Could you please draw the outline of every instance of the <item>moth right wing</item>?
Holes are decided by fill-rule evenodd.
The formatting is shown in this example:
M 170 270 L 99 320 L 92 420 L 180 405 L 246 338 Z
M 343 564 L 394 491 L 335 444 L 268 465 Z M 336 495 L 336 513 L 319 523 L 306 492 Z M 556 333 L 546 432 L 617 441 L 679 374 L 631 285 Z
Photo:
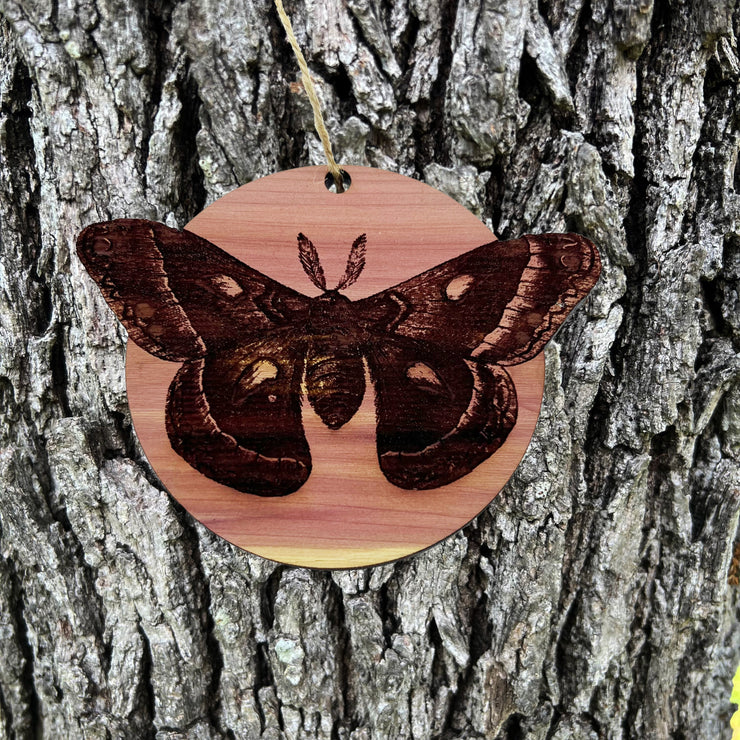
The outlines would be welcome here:
M 252 341 L 232 350 L 185 363 L 173 380 L 168 395 L 166 419 L 167 430 L 173 449 L 198 471 L 222 484 L 244 492 L 264 496 L 282 496 L 297 490 L 307 479 L 311 470 L 311 459 L 301 420 L 301 383 L 304 371 L 306 347 L 303 337 L 289 329 L 275 332 L 265 339 Z
M 137 219 L 121 219 L 90 225 L 82 231 L 77 243 L 78 256 L 99 286 L 106 300 L 128 331 L 130 338 L 150 353 L 167 360 L 184 361 L 220 351 L 237 339 L 249 339 L 274 328 L 289 325 L 307 314 L 309 299 L 249 267 L 208 241 L 188 231 L 180 231 L 155 222 Z

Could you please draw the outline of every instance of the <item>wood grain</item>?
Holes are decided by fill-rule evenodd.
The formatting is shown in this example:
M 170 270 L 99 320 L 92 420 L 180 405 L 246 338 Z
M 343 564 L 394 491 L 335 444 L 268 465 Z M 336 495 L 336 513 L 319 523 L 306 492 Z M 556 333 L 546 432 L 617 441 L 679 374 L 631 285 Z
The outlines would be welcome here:
M 518 422 L 501 449 L 467 476 L 449 485 L 426 491 L 405 491 L 390 484 L 380 472 L 375 445 L 375 414 L 372 390 L 367 392 L 357 415 L 340 430 L 328 430 L 304 400 L 303 421 L 313 460 L 312 475 L 298 491 L 284 498 L 263 498 L 234 491 L 200 474 L 173 451 L 164 427 L 166 391 L 179 365 L 158 360 L 129 341 L 127 352 L 127 385 L 133 422 L 145 453 L 170 493 L 200 522 L 238 546 L 265 557 L 297 565 L 334 568 L 363 566 L 388 561 L 429 547 L 460 528 L 478 514 L 499 491 L 518 464 L 531 438 L 542 398 L 544 363 L 541 355 L 528 363 L 508 368 L 517 388 L 519 404 Z M 298 257 L 296 238 L 301 231 L 317 246 L 328 284 L 336 284 L 344 273 L 351 244 L 362 232 L 368 235 L 366 266 L 358 281 L 344 292 L 352 300 L 366 297 L 493 239 L 490 231 L 468 211 L 444 194 L 407 177 L 368 168 L 347 167 L 353 183 L 348 191 L 338 195 L 324 188 L 324 167 L 310 167 L 276 174 L 243 186 L 212 204 L 186 226 L 252 267 L 309 296 L 321 294 L 305 274 Z

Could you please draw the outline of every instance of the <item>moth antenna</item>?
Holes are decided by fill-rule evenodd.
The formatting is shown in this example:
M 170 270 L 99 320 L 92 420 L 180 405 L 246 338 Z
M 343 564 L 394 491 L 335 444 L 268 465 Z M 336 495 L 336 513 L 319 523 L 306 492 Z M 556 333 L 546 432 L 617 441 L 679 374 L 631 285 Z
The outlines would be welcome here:
M 314 285 L 324 291 L 326 291 L 326 281 L 324 272 L 320 262 L 316 248 L 313 244 L 303 233 L 299 233 L 297 238 L 298 242 L 299 258 L 304 270 Z
M 365 255 L 367 239 L 366 234 L 362 233 L 353 243 L 349 255 L 344 275 L 335 290 L 341 290 L 346 288 L 353 284 L 359 277 L 365 265 Z

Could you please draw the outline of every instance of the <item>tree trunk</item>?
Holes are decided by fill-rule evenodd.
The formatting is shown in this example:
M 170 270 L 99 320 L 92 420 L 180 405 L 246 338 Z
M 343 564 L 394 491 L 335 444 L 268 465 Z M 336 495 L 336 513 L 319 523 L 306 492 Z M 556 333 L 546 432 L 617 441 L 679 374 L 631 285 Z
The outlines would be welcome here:
M 535 437 L 521 466 L 502 494 L 465 530 L 414 558 L 373 569 L 327 572 L 280 566 L 236 549 L 200 526 L 166 494 L 140 452 L 128 417 L 124 379 L 124 335 L 74 255 L 75 235 L 90 222 L 128 216 L 183 225 L 209 202 L 250 179 L 323 160 L 295 62 L 270 0 L 169 2 L 0 0 L 0 414 L 0 738 L 316 738 L 358 740 L 420 738 L 714 738 L 729 735 L 731 677 L 740 654 L 736 590 L 727 584 L 740 507 L 740 232 L 737 165 L 740 119 L 736 3 L 644 0 L 406 0 L 295 0 L 287 5 L 322 96 L 338 161 L 378 167 L 422 178 L 469 206 L 504 238 L 537 231 L 578 230 L 600 245 L 605 265 L 601 283 L 547 350 L 546 396 Z

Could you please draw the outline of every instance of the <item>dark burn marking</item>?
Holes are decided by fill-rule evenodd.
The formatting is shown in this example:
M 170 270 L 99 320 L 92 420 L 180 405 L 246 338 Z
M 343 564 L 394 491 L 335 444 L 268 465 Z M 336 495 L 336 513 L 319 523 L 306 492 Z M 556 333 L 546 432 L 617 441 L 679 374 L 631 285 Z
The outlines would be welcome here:
M 78 254 L 133 340 L 159 358 L 183 364 L 170 385 L 166 412 L 167 432 L 173 448 L 198 471 L 231 488 L 262 496 L 285 495 L 299 489 L 310 473 L 311 461 L 301 417 L 301 391 L 327 427 L 337 429 L 354 417 L 365 393 L 365 371 L 369 368 L 376 399 L 378 461 L 383 474 L 393 484 L 405 489 L 437 488 L 461 478 L 494 453 L 514 427 L 517 413 L 516 391 L 504 366 L 527 361 L 540 352 L 571 310 L 595 284 L 601 268 L 598 253 L 589 241 L 574 235 L 527 236 L 508 242 L 490 242 L 365 299 L 351 301 L 339 292 L 354 283 L 364 270 L 367 236 L 357 236 L 350 249 L 344 275 L 334 290 L 328 290 L 316 248 L 303 234 L 299 238 L 299 256 L 308 277 L 323 293 L 312 299 L 261 274 L 197 235 L 144 220 L 120 220 L 87 227 L 78 238 Z
M 287 447 L 278 455 L 265 454 L 259 450 L 258 438 L 242 437 L 226 430 L 216 417 L 208 398 L 209 389 L 204 377 L 205 361 L 185 362 L 175 377 L 169 389 L 166 416 L 167 431 L 174 450 L 202 474 L 243 492 L 264 496 L 282 496 L 297 490 L 309 476 L 311 467 L 307 446 L 294 439 L 289 447 L 295 451 L 292 455 Z

